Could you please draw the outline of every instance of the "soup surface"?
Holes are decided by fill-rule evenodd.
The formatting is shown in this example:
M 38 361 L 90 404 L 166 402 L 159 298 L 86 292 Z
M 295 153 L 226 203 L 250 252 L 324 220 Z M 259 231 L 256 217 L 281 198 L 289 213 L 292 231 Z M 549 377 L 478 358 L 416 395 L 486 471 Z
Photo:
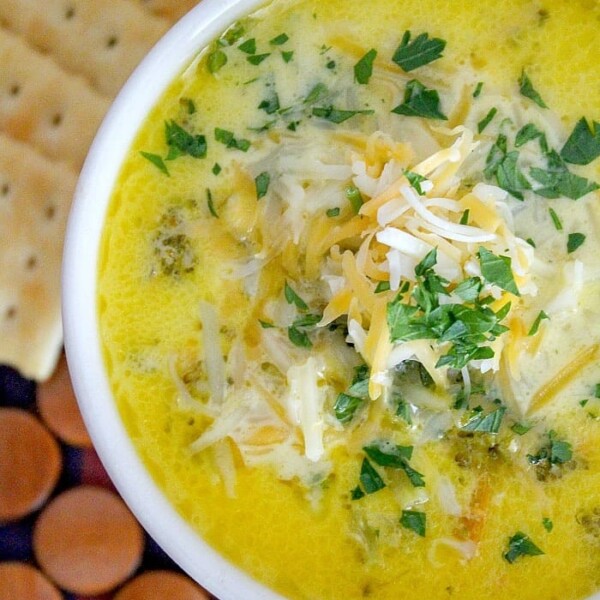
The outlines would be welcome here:
M 275 0 L 227 30 L 174 81 L 145 122 L 125 161 L 107 215 L 99 269 L 98 306 L 106 366 L 124 422 L 147 467 L 178 511 L 219 551 L 263 583 L 292 599 L 486 598 L 584 599 L 600 587 L 600 305 L 600 243 L 599 228 L 600 135 L 593 120 L 600 115 L 598 73 L 600 5 L 593 1 L 526 0 L 451 2 L 428 0 Z

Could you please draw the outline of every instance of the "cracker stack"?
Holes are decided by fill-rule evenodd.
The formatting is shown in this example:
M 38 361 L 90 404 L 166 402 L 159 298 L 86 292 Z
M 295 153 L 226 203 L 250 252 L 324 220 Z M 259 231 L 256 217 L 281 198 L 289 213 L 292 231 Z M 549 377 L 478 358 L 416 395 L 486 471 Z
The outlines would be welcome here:
M 62 343 L 60 308 L 60 266 L 65 225 L 78 173 L 94 135 L 111 101 L 136 65 L 175 20 L 194 6 L 198 0 L 0 0 L 0 363 L 14 366 L 25 376 L 39 381 L 49 378 L 56 364 Z

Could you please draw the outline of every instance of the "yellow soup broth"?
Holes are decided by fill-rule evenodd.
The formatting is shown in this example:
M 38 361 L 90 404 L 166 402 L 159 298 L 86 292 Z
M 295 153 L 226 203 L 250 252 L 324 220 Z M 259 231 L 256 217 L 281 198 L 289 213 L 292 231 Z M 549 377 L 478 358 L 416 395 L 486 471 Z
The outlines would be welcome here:
M 183 517 L 224 556 L 287 598 L 316 600 L 461 598 L 584 599 L 600 588 L 600 353 L 600 250 L 598 192 L 600 161 L 593 157 L 584 165 L 562 160 L 559 155 L 581 117 L 587 117 L 594 146 L 593 118 L 600 118 L 598 74 L 600 4 L 590 0 L 529 0 L 445 2 L 430 0 L 275 0 L 231 27 L 175 79 L 146 120 L 126 158 L 106 217 L 98 279 L 99 318 L 107 373 L 125 425 L 151 475 Z M 486 330 L 485 349 L 467 364 L 435 365 L 459 342 L 392 339 L 402 317 L 392 307 L 426 313 L 415 291 L 430 289 L 415 268 L 425 249 L 437 248 L 437 264 L 428 271 L 446 291 L 430 293 L 435 306 L 468 306 L 469 315 L 497 319 L 498 328 Z M 426 46 L 431 60 L 410 69 L 400 53 L 424 33 L 446 46 Z M 387 222 L 373 202 L 394 202 L 402 193 L 414 202 Z M 394 252 L 404 218 L 409 259 Z M 454 239 L 432 224 L 434 217 L 451 222 Z M 476 299 L 453 291 L 468 278 Z M 415 331 L 416 312 L 402 331 Z M 409 275 L 395 276 L 394 260 Z

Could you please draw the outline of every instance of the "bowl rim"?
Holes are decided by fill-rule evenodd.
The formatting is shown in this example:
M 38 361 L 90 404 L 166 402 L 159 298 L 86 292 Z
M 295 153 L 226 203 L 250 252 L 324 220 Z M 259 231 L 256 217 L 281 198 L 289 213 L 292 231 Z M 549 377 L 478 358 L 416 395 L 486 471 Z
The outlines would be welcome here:
M 66 229 L 61 280 L 64 344 L 73 386 L 84 420 L 101 461 L 120 494 L 145 529 L 177 564 L 195 580 L 222 600 L 283 600 L 282 596 L 268 589 L 218 553 L 179 514 L 152 478 L 127 433 L 113 398 L 105 368 L 99 328 L 96 289 L 102 230 L 112 193 L 127 151 L 150 112 L 169 85 L 193 60 L 196 55 L 234 22 L 264 4 L 266 0 L 203 0 L 167 32 L 147 55 L 130 77 L 112 104 L 93 141 L 78 181 Z

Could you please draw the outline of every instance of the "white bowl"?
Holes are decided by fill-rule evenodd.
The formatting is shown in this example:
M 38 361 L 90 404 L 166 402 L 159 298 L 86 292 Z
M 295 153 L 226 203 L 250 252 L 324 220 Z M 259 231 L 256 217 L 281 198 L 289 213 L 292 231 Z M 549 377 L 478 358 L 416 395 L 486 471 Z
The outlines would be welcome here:
M 73 384 L 85 422 L 101 460 L 120 493 L 143 526 L 178 565 L 203 586 L 222 600 L 285 600 L 218 555 L 176 511 L 150 476 L 126 432 L 112 395 L 103 361 L 97 314 L 97 268 L 101 235 L 110 198 L 123 161 L 139 129 L 165 89 L 197 53 L 231 24 L 261 4 L 265 0 L 204 0 L 172 28 L 146 57 L 127 82 L 113 104 L 94 140 L 80 177 L 66 233 L 62 279 L 65 346 Z M 588 600 L 600 600 L 599 592 Z
M 97 269 L 100 240 L 108 204 L 124 158 L 139 129 L 165 89 L 198 52 L 220 34 L 225 28 L 260 4 L 262 0 L 205 0 L 171 29 L 140 64 L 117 97 L 95 138 L 80 177 L 66 233 L 62 279 L 65 346 L 74 387 L 86 425 L 105 468 L 124 499 L 143 526 L 160 545 L 189 575 L 222 600 L 281 600 L 281 596 L 270 591 L 226 560 L 201 539 L 199 535 L 176 511 L 150 476 L 128 436 L 113 399 L 103 361 L 97 315 Z

